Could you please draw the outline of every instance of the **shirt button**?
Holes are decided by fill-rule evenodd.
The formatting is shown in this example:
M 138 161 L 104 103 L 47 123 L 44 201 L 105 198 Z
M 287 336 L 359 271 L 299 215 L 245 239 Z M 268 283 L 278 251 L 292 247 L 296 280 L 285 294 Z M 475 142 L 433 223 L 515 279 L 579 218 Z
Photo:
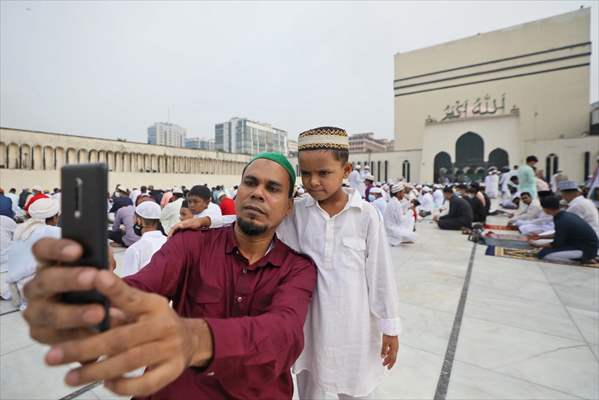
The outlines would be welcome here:
M 248 270 L 247 267 L 244 267 L 242 270 L 242 272 L 243 274 L 247 274 Z
M 237 302 L 240 303 L 243 301 L 243 297 L 242 296 L 238 296 L 236 299 Z
M 205 375 L 209 376 L 213 376 L 216 374 L 213 372 L 209 372 Z

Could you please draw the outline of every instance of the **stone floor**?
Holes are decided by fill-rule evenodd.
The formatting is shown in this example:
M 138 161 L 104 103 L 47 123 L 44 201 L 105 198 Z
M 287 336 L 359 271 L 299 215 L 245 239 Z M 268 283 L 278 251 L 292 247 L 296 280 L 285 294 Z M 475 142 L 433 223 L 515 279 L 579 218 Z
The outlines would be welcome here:
M 485 246 L 474 246 L 458 232 L 440 232 L 429 220 L 417 224 L 419 236 L 417 243 L 392 249 L 398 287 L 403 328 L 398 363 L 373 395 L 374 399 L 422 399 L 443 398 L 445 391 L 447 399 L 599 399 L 599 269 L 560 265 L 485 256 Z M 44 346 L 33 343 L 19 312 L 5 314 L 11 307 L 2 301 L 0 308 L 1 339 L 0 344 L 0 399 L 105 399 L 118 398 L 100 386 L 78 392 L 61 383 L 67 368 L 48 368 L 43 363 Z M 456 314 L 463 293 L 465 302 L 461 312 Z M 470 265 L 471 273 L 469 284 L 464 285 Z M 490 222 L 503 223 L 502 218 Z

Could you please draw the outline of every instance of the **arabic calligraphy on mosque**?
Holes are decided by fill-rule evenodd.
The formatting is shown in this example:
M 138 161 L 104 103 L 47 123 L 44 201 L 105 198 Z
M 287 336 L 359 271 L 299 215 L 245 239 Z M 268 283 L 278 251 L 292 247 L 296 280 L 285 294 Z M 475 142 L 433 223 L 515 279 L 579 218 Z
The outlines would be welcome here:
M 482 98 L 478 97 L 471 104 L 468 99 L 463 102 L 458 100 L 453 105 L 451 104 L 447 105 L 444 110 L 444 118 L 440 121 L 462 118 L 466 118 L 474 116 L 494 115 L 498 113 L 498 112 L 505 113 L 506 107 L 505 94 L 502 95 L 499 101 L 487 94 Z
M 514 105 L 511 110 L 507 111 L 505 94 L 502 94 L 500 98 L 493 98 L 488 94 L 483 97 L 479 97 L 472 101 L 468 100 L 462 101 L 457 101 L 453 104 L 449 104 L 443 109 L 444 114 L 443 118 L 439 121 L 433 118 L 429 115 L 425 122 L 430 123 L 439 123 L 451 121 L 453 120 L 475 118 L 485 116 L 493 116 L 507 114 L 519 114 L 519 109 Z

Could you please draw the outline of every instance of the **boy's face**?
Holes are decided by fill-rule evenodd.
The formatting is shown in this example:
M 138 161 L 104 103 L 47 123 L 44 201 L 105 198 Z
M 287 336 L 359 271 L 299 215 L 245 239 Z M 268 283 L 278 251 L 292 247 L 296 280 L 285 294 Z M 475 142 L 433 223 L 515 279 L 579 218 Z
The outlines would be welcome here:
M 343 179 L 347 177 L 351 171 L 351 164 L 342 162 L 336 159 L 334 155 L 330 151 L 322 150 L 313 150 L 309 151 L 301 151 L 299 154 L 299 166 L 303 185 L 306 191 L 317 201 L 326 200 L 338 191 L 341 187 L 343 183 Z
M 180 220 L 182 221 L 193 218 L 193 214 L 190 209 L 185 207 L 181 207 L 179 212 L 180 216 Z
M 208 201 L 197 196 L 189 196 L 188 199 L 188 203 L 190 211 L 194 214 L 198 214 L 202 212 L 208 207 L 209 201 Z

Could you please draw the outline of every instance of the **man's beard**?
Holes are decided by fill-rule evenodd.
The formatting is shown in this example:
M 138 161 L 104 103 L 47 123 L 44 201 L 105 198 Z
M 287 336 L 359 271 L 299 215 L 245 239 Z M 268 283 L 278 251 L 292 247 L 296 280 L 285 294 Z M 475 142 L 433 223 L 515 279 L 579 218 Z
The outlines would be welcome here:
M 238 218 L 237 223 L 240 229 L 245 235 L 250 236 L 257 236 L 263 234 L 269 228 L 265 225 L 260 226 L 248 220 L 242 218 Z

